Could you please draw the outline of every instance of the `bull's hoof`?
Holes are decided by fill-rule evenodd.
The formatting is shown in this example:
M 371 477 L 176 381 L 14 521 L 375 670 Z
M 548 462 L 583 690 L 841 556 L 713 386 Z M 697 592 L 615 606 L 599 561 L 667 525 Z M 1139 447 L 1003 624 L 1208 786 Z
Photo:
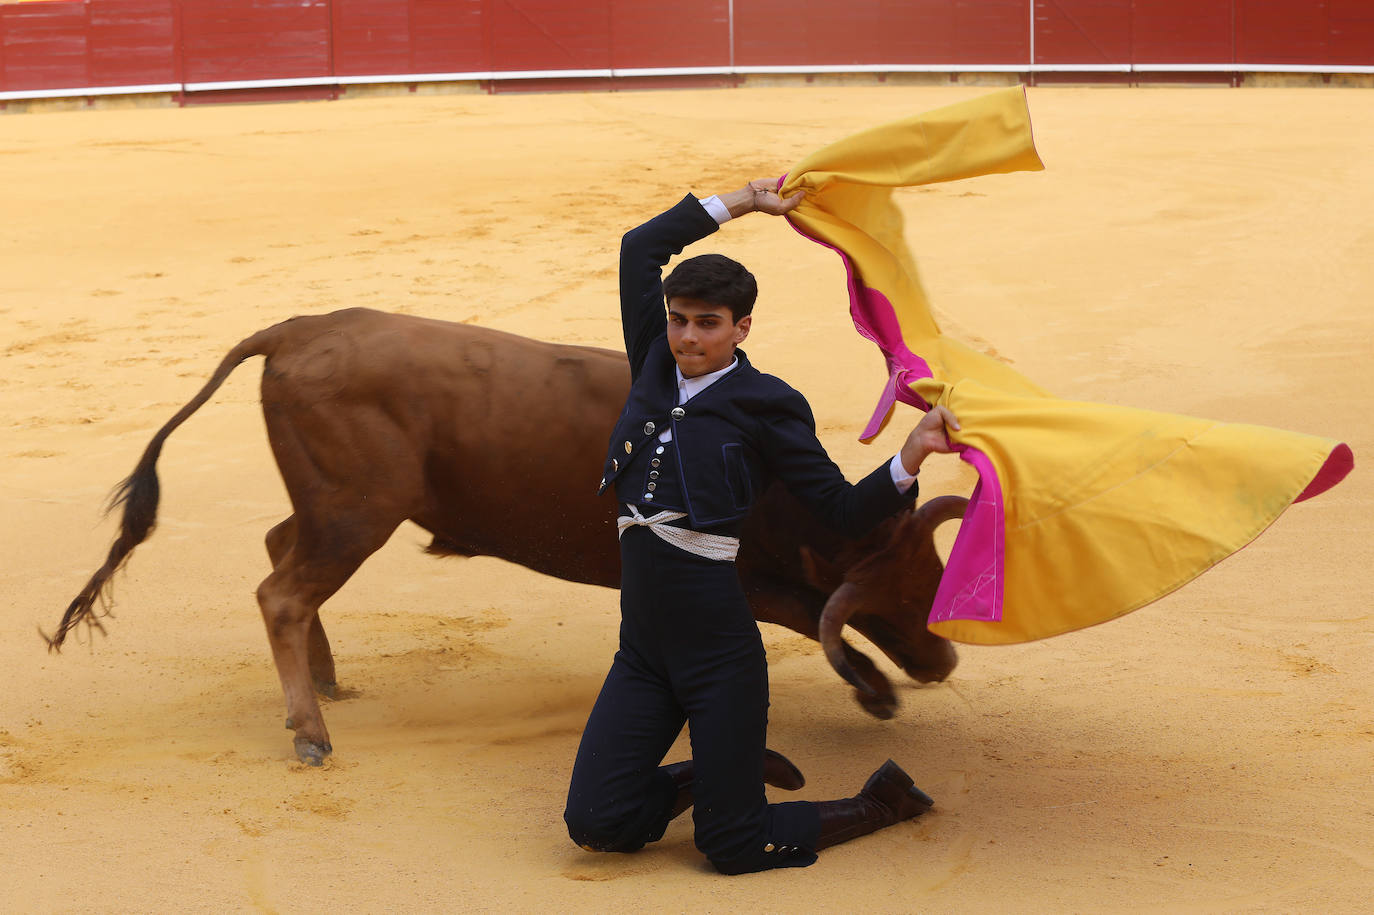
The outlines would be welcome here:
M 926 653 L 920 662 L 906 667 L 905 672 L 913 679 L 922 684 L 945 681 L 958 665 L 958 654 L 952 644 L 943 640 Z
M 332 745 L 326 741 L 321 743 L 312 741 L 307 738 L 297 737 L 294 742 L 295 749 L 299 760 L 304 763 L 311 766 L 322 766 L 325 758 L 332 753 Z
M 289 730 L 295 730 L 295 724 L 293 718 L 288 716 L 285 720 L 285 728 Z
M 317 692 L 328 699 L 333 700 L 337 698 L 338 687 L 337 682 L 324 682 L 319 680 L 315 680 L 314 685 Z
M 860 705 L 870 714 L 881 720 L 888 720 L 894 717 L 898 704 L 895 695 L 875 696 L 860 690 L 855 690 L 855 696 Z

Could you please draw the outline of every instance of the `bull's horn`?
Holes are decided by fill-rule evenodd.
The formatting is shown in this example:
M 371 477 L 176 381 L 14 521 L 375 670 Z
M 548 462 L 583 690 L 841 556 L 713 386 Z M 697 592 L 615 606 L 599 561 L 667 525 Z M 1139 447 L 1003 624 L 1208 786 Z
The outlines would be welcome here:
M 822 612 L 819 623 L 819 638 L 829 663 L 840 676 L 867 696 L 877 698 L 879 694 L 851 665 L 845 656 L 845 648 L 841 635 L 843 628 L 859 607 L 856 588 L 852 583 L 844 582 L 832 593 Z
M 950 495 L 945 495 L 929 500 L 918 508 L 916 512 L 916 519 L 920 528 L 932 531 L 942 523 L 946 521 L 961 518 L 965 515 L 969 500 L 963 497 Z

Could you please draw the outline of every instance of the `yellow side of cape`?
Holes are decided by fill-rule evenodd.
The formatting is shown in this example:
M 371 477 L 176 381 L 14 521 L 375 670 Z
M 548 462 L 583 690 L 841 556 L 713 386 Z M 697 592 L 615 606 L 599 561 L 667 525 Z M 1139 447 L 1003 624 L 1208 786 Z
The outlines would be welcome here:
M 848 270 L 851 313 L 860 332 L 881 347 L 889 366 L 890 386 L 862 438 L 876 437 L 899 399 L 922 409 L 941 403 L 955 412 L 963 428 L 951 437 L 981 476 L 929 618 L 932 631 L 958 641 L 996 645 L 1043 638 L 1113 619 L 1173 591 L 1253 539 L 1296 499 L 1316 494 L 1339 481 L 1354 463 L 1348 448 L 1337 441 L 1268 428 L 1055 398 L 1013 369 L 940 333 L 903 235 L 901 215 L 891 198 L 892 189 L 1043 167 L 1034 146 L 1024 91 L 1014 87 L 857 134 L 806 157 L 782 181 L 782 195 L 806 188 L 808 197 L 788 218 L 802 234 L 839 251 Z

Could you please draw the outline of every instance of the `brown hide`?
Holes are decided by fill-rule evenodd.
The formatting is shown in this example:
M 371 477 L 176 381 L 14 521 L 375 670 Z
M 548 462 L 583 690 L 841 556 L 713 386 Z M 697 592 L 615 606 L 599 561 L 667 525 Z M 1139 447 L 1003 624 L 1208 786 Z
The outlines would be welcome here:
M 334 663 L 317 609 L 408 519 L 434 534 L 432 552 L 499 557 L 566 580 L 615 587 L 620 579 L 614 501 L 596 494 L 605 441 L 630 386 L 624 353 L 543 342 L 477 327 L 353 308 L 328 315 L 294 318 L 254 335 L 230 351 L 203 389 L 154 436 L 136 469 L 115 494 L 124 507 L 122 529 L 105 563 L 69 607 L 50 645 L 58 647 L 72 627 L 83 621 L 98 628 L 96 605 L 113 573 L 153 530 L 158 496 L 155 462 L 167 436 L 205 402 L 243 359 L 264 354 L 262 402 L 270 440 L 294 513 L 266 535 L 273 570 L 257 593 L 302 760 L 319 763 L 332 749 L 313 688 L 333 693 Z M 823 527 L 779 485 L 767 491 L 745 524 L 737 567 L 755 616 L 815 638 L 826 598 L 850 572 L 862 572 L 863 590 L 874 595 L 849 621 L 918 681 L 941 679 L 954 667 L 953 649 L 924 626 L 941 568 L 932 546 L 916 575 L 892 540 L 912 528 L 919 513 L 904 513 L 856 544 Z M 859 688 L 860 702 L 875 715 L 889 718 L 897 702 L 888 682 L 869 659 L 836 638 L 845 663 L 836 666 Z M 907 587 L 886 580 L 894 575 L 917 584 L 925 607 L 914 614 Z

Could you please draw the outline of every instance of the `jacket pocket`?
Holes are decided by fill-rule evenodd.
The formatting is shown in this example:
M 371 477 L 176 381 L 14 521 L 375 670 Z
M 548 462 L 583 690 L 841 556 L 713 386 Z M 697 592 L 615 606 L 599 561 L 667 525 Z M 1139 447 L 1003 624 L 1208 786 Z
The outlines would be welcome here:
M 727 443 L 722 445 L 722 453 L 726 480 L 735 509 L 744 510 L 751 506 L 754 498 L 752 481 L 745 446 L 739 443 Z

